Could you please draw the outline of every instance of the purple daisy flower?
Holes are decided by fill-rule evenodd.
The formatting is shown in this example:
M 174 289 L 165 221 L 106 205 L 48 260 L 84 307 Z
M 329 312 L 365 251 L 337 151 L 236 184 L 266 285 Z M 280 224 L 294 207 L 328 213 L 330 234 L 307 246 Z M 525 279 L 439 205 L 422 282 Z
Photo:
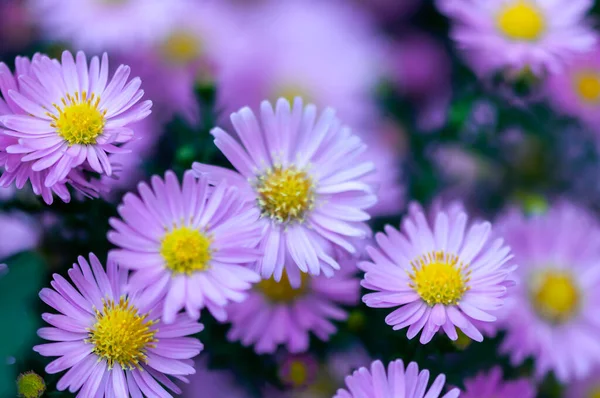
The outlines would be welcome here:
M 70 52 L 64 51 L 62 57 L 62 64 L 45 56 L 34 57 L 30 66 L 30 74 L 19 76 L 20 90 L 9 90 L 8 95 L 23 112 L 1 116 L 0 121 L 7 129 L 4 134 L 18 138 L 18 142 L 7 147 L 6 152 L 22 154 L 21 162 L 35 161 L 30 165 L 33 171 L 48 171 L 43 183 L 47 188 L 64 180 L 74 168 L 87 169 L 102 175 L 111 175 L 113 170 L 107 154 L 123 152 L 118 145 L 130 140 L 134 133 L 127 125 L 144 118 L 150 114 L 151 100 L 139 103 L 144 91 L 139 89 L 142 81 L 137 77 L 128 82 L 129 67 L 121 65 L 110 80 L 108 76 L 108 56 L 104 53 L 101 62 L 97 56 L 92 58 L 89 67 L 85 54 L 79 51 L 75 60 Z
M 361 161 L 360 157 L 366 146 L 335 118 L 334 110 L 327 108 L 319 118 L 315 105 L 303 106 L 303 100 L 297 97 L 292 108 L 288 100 L 278 99 L 276 111 L 268 101 L 261 103 L 261 124 L 249 108 L 244 108 L 230 116 L 239 140 L 218 127 L 211 131 L 217 145 L 239 173 L 219 167 L 196 163 L 192 167 L 198 175 L 208 175 L 211 182 L 224 179 L 240 187 L 242 193 L 262 214 L 263 238 L 260 245 L 265 254 L 256 264 L 264 279 L 274 275 L 276 282 L 280 280 L 286 267 L 291 284 L 296 287 L 300 285 L 300 274 L 295 268 L 315 276 L 323 274 L 330 276 L 339 268 L 338 262 L 329 254 L 333 246 L 341 247 L 351 253 L 356 253 L 354 241 L 368 237 L 371 232 L 366 222 L 370 217 L 366 210 L 377 202 L 373 186 L 363 178 L 374 170 L 373 163 Z
M 518 365 L 531 356 L 535 359 L 535 373 L 540 378 L 552 370 L 560 381 L 567 382 L 588 376 L 600 362 L 600 317 L 597 310 L 600 299 L 600 227 L 594 215 L 569 203 L 561 203 L 552 207 L 544 214 L 528 217 L 516 209 L 508 212 L 498 220 L 499 228 L 511 246 L 520 267 L 516 274 L 519 284 L 511 295 L 503 325 L 508 331 L 501 347 L 502 351 L 509 354 L 513 364 Z
M 414 207 L 403 222 L 401 231 L 386 225 L 385 232 L 376 234 L 377 247 L 366 248 L 372 261 L 361 262 L 358 266 L 366 272 L 361 286 L 378 292 L 365 295 L 362 300 L 370 307 L 381 308 L 400 307 L 387 316 L 386 323 L 398 330 L 409 327 L 407 335 L 410 340 L 423 330 L 420 339 L 421 344 L 427 344 L 437 331 L 443 330 L 453 341 L 458 338 L 455 325 L 473 340 L 482 341 L 484 337 L 473 322 L 493 322 L 497 319 L 492 313 L 503 306 L 508 287 L 514 283 L 507 278 L 516 267 L 511 264 L 510 249 L 504 245 L 502 239 L 490 240 L 491 224 L 487 222 L 473 222 L 469 224 L 466 213 L 457 210 L 439 211 L 430 224 L 422 210 Z
M 57 390 L 62 391 L 68 388 L 71 393 L 79 392 L 77 397 L 143 397 L 171 397 L 165 387 L 176 393 L 182 392 L 168 376 L 187 381 L 186 376 L 194 373 L 192 358 L 202 351 L 203 345 L 197 339 L 185 337 L 202 331 L 203 326 L 184 315 L 179 315 L 172 325 L 164 325 L 160 318 L 160 308 L 141 304 L 138 296 L 124 294 L 127 277 L 126 272 L 118 269 L 114 262 L 109 261 L 106 273 L 97 257 L 90 253 L 90 262 L 80 256 L 77 263 L 68 271 L 72 284 L 56 273 L 51 284 L 53 289 L 43 288 L 39 297 L 60 314 L 42 314 L 43 319 L 52 326 L 39 329 L 38 336 L 54 342 L 35 346 L 34 350 L 44 356 L 59 357 L 46 366 L 46 373 L 53 374 L 68 370 L 57 383 Z
M 196 181 L 191 171 L 186 172 L 181 187 L 175 174 L 169 170 L 163 179 L 155 175 L 151 180 L 151 186 L 142 182 L 138 187 L 139 195 L 127 193 L 118 209 L 121 219 L 111 218 L 110 223 L 114 230 L 108 233 L 108 240 L 121 248 L 110 253 L 122 267 L 137 271 L 132 275 L 129 286 L 132 291 L 144 291 L 143 297 L 150 302 L 165 296 L 163 319 L 167 324 L 174 320 L 178 311 L 184 308 L 190 317 L 198 319 L 202 308 L 207 307 L 216 318 L 223 321 L 227 318 L 223 307 L 230 301 L 243 302 L 251 284 L 260 281 L 260 276 L 245 266 L 259 258 L 257 247 L 260 239 L 261 227 L 258 222 L 259 212 L 241 201 L 236 188 L 223 183 L 211 188 L 205 176 Z
M 278 282 L 273 279 L 266 279 L 255 285 L 249 297 L 243 303 L 234 303 L 227 307 L 228 315 L 232 325 L 228 335 L 229 341 L 239 341 L 246 346 L 254 345 L 256 353 L 274 353 L 279 345 L 284 345 L 290 353 L 305 352 L 309 347 L 309 332 L 313 333 L 320 339 L 325 341 L 337 330 L 333 322 L 347 319 L 347 313 L 339 305 L 355 305 L 359 299 L 359 280 L 354 276 L 356 269 L 351 260 L 341 260 L 343 266 L 331 279 L 324 276 L 312 277 L 305 274 L 295 276 L 302 281 L 298 288 L 293 288 L 290 284 L 287 274 Z M 291 267 L 289 271 L 299 273 L 297 267 Z M 291 261 L 288 255 L 287 260 Z
M 419 371 L 417 363 L 411 361 L 405 370 L 403 360 L 396 360 L 389 363 L 387 371 L 381 361 L 376 361 L 371 364 L 370 370 L 364 366 L 345 378 L 347 389 L 340 389 L 333 398 L 368 398 L 389 397 L 416 398 L 439 398 L 445 383 L 445 375 L 441 374 L 437 376 L 427 392 L 427 387 L 430 375 L 428 370 Z M 457 398 L 461 392 L 455 388 L 442 396 L 442 398 Z
M 488 372 L 481 372 L 473 378 L 464 381 L 465 389 L 460 396 L 464 398 L 535 398 L 536 394 L 536 390 L 534 384 L 530 381 L 526 379 L 522 379 L 510 381 L 503 381 L 502 368 L 496 367 Z
M 175 22 L 176 10 L 186 7 L 187 0 L 171 0 L 166 2 L 162 0 L 122 0 L 118 1 L 96 0 L 27 0 L 33 19 L 41 29 L 45 37 L 57 41 L 70 43 L 72 47 L 96 52 L 111 50 L 127 51 L 150 45 L 166 35 Z
M 597 41 L 597 35 L 586 18 L 586 14 L 594 4 L 594 0 L 570 0 L 566 1 L 546 0 L 501 0 L 491 2 L 487 0 L 438 0 L 438 8 L 453 20 L 454 25 L 451 35 L 477 73 L 485 75 L 506 69 L 519 72 L 527 69 L 537 75 L 548 71 L 553 72 L 560 71 L 573 55 L 591 50 Z

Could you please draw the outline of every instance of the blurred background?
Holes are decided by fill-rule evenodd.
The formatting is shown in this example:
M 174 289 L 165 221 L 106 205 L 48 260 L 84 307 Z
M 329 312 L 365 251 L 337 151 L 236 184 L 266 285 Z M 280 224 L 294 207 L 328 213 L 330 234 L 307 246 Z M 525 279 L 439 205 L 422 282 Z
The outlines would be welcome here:
M 27 189 L 0 188 L 0 258 L 10 269 L 0 280 L 0 397 L 15 397 L 15 380 L 20 373 L 32 370 L 43 376 L 48 387 L 47 397 L 69 397 L 73 394 L 54 391 L 59 375 L 46 375 L 42 369 L 49 361 L 30 350 L 39 340 L 35 332 L 42 324 L 40 314 L 46 310 L 36 295 L 55 272 L 64 273 L 79 256 L 93 251 L 103 260 L 111 247 L 106 238 L 108 222 L 123 194 L 148 177 L 172 169 L 180 174 L 195 162 L 228 165 L 213 143 L 208 130 L 217 125 L 227 128 L 229 114 L 245 105 L 257 109 L 261 100 L 302 96 L 306 101 L 335 108 L 339 117 L 369 144 L 369 156 L 379 171 L 372 177 L 381 187 L 381 200 L 373 211 L 373 228 L 380 231 L 386 223 L 397 225 L 410 201 L 462 200 L 473 215 L 489 219 L 510 203 L 533 213 L 545 210 L 551 198 L 565 198 L 596 210 L 600 209 L 599 123 L 559 111 L 544 80 L 531 75 L 477 77 L 450 37 L 451 22 L 429 0 L 0 0 L 0 60 L 13 69 L 16 55 L 30 56 L 39 51 L 58 58 L 64 49 L 85 50 L 87 57 L 108 52 L 113 72 L 119 64 L 128 64 L 141 79 L 146 98 L 154 102 L 152 115 L 135 126 L 138 139 L 126 145 L 133 153 L 119 156 L 123 169 L 119 179 L 106 181 L 111 190 L 95 200 L 84 199 L 47 206 Z M 242 392 L 221 397 L 280 396 L 330 397 L 343 383 L 343 375 L 375 358 L 414 360 L 434 374 L 445 372 L 451 385 L 461 386 L 464 379 L 500 363 L 507 378 L 532 375 L 532 362 L 510 368 L 507 359 L 496 352 L 503 334 L 482 343 L 453 342 L 441 337 L 425 347 L 385 325 L 386 310 L 369 309 L 361 304 L 348 309 L 348 321 L 335 323 L 339 331 L 326 343 L 315 338 L 306 354 L 258 355 L 250 348 L 226 340 L 227 325 L 219 324 L 207 313 L 201 316 L 207 327 L 200 337 L 206 347 L 196 383 L 236 384 Z M 551 375 L 539 383 L 539 397 L 561 397 L 564 389 Z M 597 4 L 588 16 L 594 21 L 600 8 Z M 600 116 L 600 101 L 590 112 Z

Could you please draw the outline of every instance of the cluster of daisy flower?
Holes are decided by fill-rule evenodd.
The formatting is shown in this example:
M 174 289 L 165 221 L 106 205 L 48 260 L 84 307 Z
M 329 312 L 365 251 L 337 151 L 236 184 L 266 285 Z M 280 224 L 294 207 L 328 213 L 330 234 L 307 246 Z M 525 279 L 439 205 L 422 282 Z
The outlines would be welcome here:
M 392 40 L 375 27 L 415 13 L 418 1 L 374 1 L 367 16 L 364 1 L 289 1 L 27 0 L 23 11 L 47 41 L 76 50 L 52 49 L 0 62 L 0 229 L 0 283 L 7 283 L 18 268 L 18 254 L 52 241 L 77 252 L 38 294 L 45 307 L 34 351 L 46 374 L 24 373 L 16 381 L 20 396 L 39 398 L 49 387 L 81 398 L 166 397 L 369 398 L 534 398 L 547 380 L 556 380 L 569 398 L 599 397 L 600 336 L 600 220 L 593 210 L 565 196 L 549 202 L 496 201 L 496 211 L 485 213 L 467 196 L 452 202 L 440 185 L 428 191 L 434 163 L 447 175 L 480 177 L 486 170 L 498 185 L 510 178 L 493 167 L 518 168 L 531 152 L 485 165 L 425 143 L 450 139 L 443 126 L 460 124 L 461 146 L 481 147 L 482 138 L 474 130 L 500 127 L 493 106 L 481 101 L 465 122 L 452 107 L 451 58 L 439 41 L 420 31 Z M 592 0 L 436 0 L 435 9 L 450 20 L 450 38 L 484 87 L 496 80 L 534 85 L 560 114 L 574 116 L 593 129 L 600 120 L 600 41 L 589 18 Z M 414 127 L 424 133 L 416 138 L 404 133 L 373 95 L 382 79 L 415 105 Z M 245 364 L 226 363 L 229 348 L 265 366 L 245 373 L 277 373 L 251 382 L 255 394 L 238 375 Z M 410 182 L 401 179 L 402 147 L 408 146 Z M 470 345 L 492 357 L 480 361 L 462 355 Z M 173 146 L 162 130 L 185 136 Z M 511 145 L 510 137 L 483 150 Z

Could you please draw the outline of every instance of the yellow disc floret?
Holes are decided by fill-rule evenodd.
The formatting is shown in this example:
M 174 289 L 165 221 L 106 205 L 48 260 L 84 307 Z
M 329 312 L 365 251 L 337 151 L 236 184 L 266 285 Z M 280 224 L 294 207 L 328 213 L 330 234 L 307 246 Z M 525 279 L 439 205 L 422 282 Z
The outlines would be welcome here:
M 197 59 L 201 54 L 201 44 L 197 35 L 189 31 L 183 30 L 177 30 L 167 37 L 161 47 L 164 58 L 170 62 L 181 65 L 186 64 Z
M 207 270 L 212 256 L 211 244 L 212 240 L 210 237 L 198 230 L 185 227 L 181 227 L 168 232 L 165 236 L 161 245 L 160 252 L 165 260 L 167 268 L 176 274 L 185 274 L 190 275 L 195 272 Z
M 42 377 L 32 371 L 21 374 L 17 379 L 17 392 L 19 397 L 26 398 L 37 398 L 41 397 L 46 389 L 45 383 Z
M 531 281 L 530 288 L 531 298 L 535 309 L 542 318 L 554 323 L 562 323 L 568 320 L 575 315 L 580 302 L 580 295 L 578 287 L 572 276 L 563 271 L 553 270 L 549 270 L 540 273 L 534 276 Z
M 465 273 L 465 267 L 458 259 L 457 255 L 447 254 L 442 251 L 435 251 L 422 256 L 411 262 L 412 267 L 411 282 L 411 286 L 429 306 L 433 306 L 437 304 L 450 305 L 456 305 L 460 301 L 464 294 L 468 289 L 468 273 Z
M 314 207 L 315 197 L 315 187 L 311 178 L 305 171 L 299 170 L 293 166 L 285 168 L 277 165 L 258 178 L 258 183 L 256 188 L 258 195 L 258 202 L 263 214 L 264 215 L 280 222 L 299 222 L 303 221 L 307 213 Z
M 147 362 L 146 352 L 148 348 L 154 348 L 157 341 L 155 337 L 156 330 L 151 328 L 155 321 L 147 320 L 148 314 L 139 314 L 138 309 L 129 303 L 128 299 L 121 297 L 117 304 L 112 300 L 104 300 L 102 311 L 96 310 L 96 322 L 89 332 L 89 338 L 85 341 L 94 345 L 93 351 L 98 357 L 107 361 L 110 370 L 115 364 L 127 369 L 140 368 L 139 362 Z
M 106 110 L 102 111 L 99 108 L 100 98 L 92 94 L 89 98 L 84 90 L 81 94 L 77 92 L 73 95 L 67 94 L 66 98 L 62 98 L 60 105 L 52 104 L 58 112 L 58 116 L 51 113 L 47 113 L 52 119 L 51 126 L 56 129 L 60 137 L 61 137 L 71 145 L 91 145 L 96 144 L 97 137 L 104 131 Z
M 536 4 L 529 0 L 515 0 L 502 8 L 496 17 L 496 23 L 498 28 L 507 38 L 517 41 L 535 41 L 540 39 L 546 28 L 546 21 L 543 13 Z
M 583 102 L 595 104 L 600 102 L 600 71 L 583 71 L 574 75 L 573 84 L 576 92 Z
M 308 278 L 306 274 L 302 274 L 300 287 L 296 289 L 292 287 L 286 273 L 284 272 L 279 283 L 272 278 L 263 280 L 256 285 L 257 288 L 269 301 L 277 303 L 289 303 L 293 301 L 297 298 L 305 294 L 307 290 L 307 280 Z

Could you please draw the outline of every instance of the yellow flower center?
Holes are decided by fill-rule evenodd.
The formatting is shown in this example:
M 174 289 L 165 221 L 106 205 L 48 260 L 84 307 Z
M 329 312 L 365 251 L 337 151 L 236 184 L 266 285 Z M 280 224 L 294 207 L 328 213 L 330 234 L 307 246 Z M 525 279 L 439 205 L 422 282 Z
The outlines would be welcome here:
M 189 31 L 183 30 L 179 30 L 172 33 L 164 42 L 161 47 L 161 51 L 164 58 L 170 62 L 180 65 L 186 64 L 199 58 L 201 54 L 201 44 L 199 39 L 196 35 Z
M 292 104 L 293 104 L 295 97 L 302 97 L 305 103 L 312 102 L 310 96 L 306 95 L 306 92 L 300 85 L 290 84 L 288 85 L 282 85 L 277 91 L 276 89 L 275 95 L 273 99 L 275 101 L 280 98 L 283 98 L 287 100 Z
M 17 391 L 20 397 L 27 398 L 37 398 L 41 397 L 45 390 L 46 386 L 43 378 L 34 372 L 30 371 L 22 374 L 17 378 Z
M 279 222 L 301 222 L 309 211 L 313 208 L 315 200 L 315 188 L 312 180 L 305 171 L 299 170 L 292 166 L 285 168 L 276 166 L 258 178 L 258 183 L 256 189 L 258 196 L 258 202 L 263 214 Z
M 584 102 L 589 103 L 595 104 L 600 102 L 600 72 L 594 71 L 586 71 L 578 73 L 574 76 L 573 82 L 576 92 L 579 96 Z
M 107 360 L 110 370 L 116 363 L 124 369 L 140 368 L 139 362 L 147 362 L 146 349 L 154 348 L 157 341 L 155 337 L 156 330 L 150 329 L 157 321 L 147 320 L 148 314 L 140 315 L 137 309 L 129 303 L 128 299 L 121 297 L 117 304 L 112 300 L 103 301 L 103 307 L 102 311 L 95 310 L 96 314 L 96 322 L 89 332 L 89 338 L 85 341 L 94 345 L 93 352 L 101 358 Z
M 457 255 L 447 254 L 442 251 L 436 251 L 422 256 L 411 262 L 413 272 L 410 276 L 411 280 L 411 286 L 429 306 L 433 306 L 437 304 L 452 305 L 456 305 L 460 300 L 468 289 L 467 282 L 469 281 L 468 272 L 466 276 L 464 272 L 466 267 L 461 263 L 459 264 Z
M 531 283 L 531 295 L 534 307 L 540 316 L 549 321 L 555 323 L 562 323 L 568 320 L 575 314 L 580 302 L 580 295 L 579 290 L 574 280 L 568 273 L 561 271 L 554 271 L 550 270 L 541 273 L 533 277 Z
M 173 273 L 178 274 L 184 273 L 190 275 L 195 272 L 207 270 L 212 256 L 211 244 L 213 240 L 200 231 L 186 227 L 180 227 L 167 233 L 162 242 L 160 252 L 166 262 L 166 265 Z
M 546 27 L 546 23 L 545 18 L 541 10 L 530 0 L 516 0 L 502 8 L 496 18 L 497 27 L 507 38 L 517 41 L 536 41 L 540 38 Z
M 300 387 L 304 385 L 307 381 L 308 377 L 308 372 L 307 365 L 303 361 L 299 360 L 294 360 L 290 365 L 289 372 L 287 376 L 288 380 L 289 380 L 293 387 Z
M 58 112 L 58 116 L 50 113 L 46 114 L 52 118 L 51 126 L 56 129 L 59 135 L 71 145 L 94 145 L 98 136 L 102 134 L 105 124 L 105 120 L 106 110 L 102 111 L 98 109 L 100 98 L 92 94 L 88 99 L 86 91 L 80 93 L 76 92 L 74 96 L 67 94 L 66 98 L 61 99 L 62 105 L 52 104 Z
M 256 284 L 257 289 L 270 301 L 276 303 L 290 303 L 307 292 L 307 278 L 306 274 L 301 274 L 301 283 L 300 287 L 296 289 L 291 286 L 285 271 L 279 283 L 272 278 L 263 280 Z

